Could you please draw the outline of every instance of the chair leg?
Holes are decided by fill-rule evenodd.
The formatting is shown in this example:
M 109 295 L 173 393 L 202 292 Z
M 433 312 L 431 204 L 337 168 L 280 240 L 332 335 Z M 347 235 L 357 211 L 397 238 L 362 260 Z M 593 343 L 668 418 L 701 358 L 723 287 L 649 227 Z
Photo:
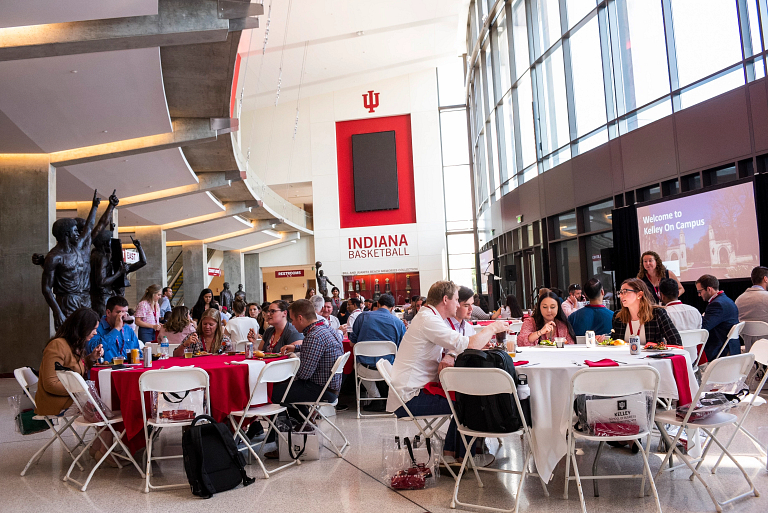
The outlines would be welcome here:
M 152 460 L 152 448 L 154 444 L 155 433 L 151 432 L 147 438 L 146 443 L 146 455 L 145 478 L 145 487 L 144 492 L 149 494 L 150 488 L 151 462 Z
M 85 446 L 73 461 L 64 477 L 62 478 L 64 482 L 66 482 L 71 479 L 70 476 L 73 469 L 80 459 L 88 450 L 93 444 L 98 437 L 100 432 L 101 431 L 97 430 L 96 434 L 92 440 L 85 445 Z
M 707 443 L 705 447 L 695 468 L 696 468 L 697 472 L 703 463 L 705 458 L 709 451 L 712 446 L 712 439 L 710 438 Z M 714 430 L 715 436 L 719 432 L 720 428 Z M 689 480 L 693 481 L 693 475 L 689 476 Z
M 355 368 L 354 372 L 355 376 L 355 390 L 356 394 L 357 414 L 357 418 L 360 419 L 361 417 L 361 411 L 360 404 L 361 400 L 360 395 L 360 390 L 361 382 L 359 378 L 358 379 L 358 374 L 356 366 L 357 366 L 357 362 L 353 362 L 353 365 Z
M 571 453 L 571 446 L 573 442 L 573 437 L 571 432 L 568 432 L 568 443 L 566 459 L 565 479 L 563 496 L 564 500 L 568 500 L 568 491 L 570 479 L 570 465 L 571 461 L 570 457 Z
M 736 466 L 740 470 L 750 487 L 750 491 L 745 494 L 742 494 L 719 504 L 727 504 L 752 493 L 755 497 L 759 497 L 759 494 L 749 476 L 733 455 L 728 451 L 727 447 L 723 446 L 715 436 L 716 433 L 710 433 L 707 429 L 703 430 L 708 433 L 712 441 L 714 441 Z
M 658 495 L 653 477 L 648 460 L 648 454 L 651 441 L 649 433 L 646 445 L 648 446 L 644 451 L 641 446 L 640 452 L 643 458 L 644 464 L 644 469 L 641 493 L 642 493 L 641 497 L 645 495 L 645 477 L 647 475 L 653 495 L 655 500 L 658 513 L 662 512 Z M 635 442 L 639 444 L 639 439 Z
M 580 475 L 578 469 L 575 452 L 575 441 L 574 441 L 570 455 L 573 460 L 573 465 L 574 475 L 580 500 L 582 511 L 584 513 L 586 513 L 586 509 L 584 496 L 582 486 L 580 479 Z
M 455 509 L 457 504 L 462 505 L 458 500 L 458 492 L 462 476 L 466 467 L 468 458 L 465 457 L 462 463 L 458 474 L 455 481 L 454 491 L 452 500 L 450 505 L 451 509 Z
M 469 465 L 472 469 L 476 478 L 479 487 L 483 489 L 484 485 L 480 477 L 471 452 L 471 447 L 475 444 L 476 437 L 472 437 L 471 441 L 468 444 L 464 435 L 460 434 L 461 439 L 465 446 L 465 451 L 466 449 L 464 460 L 469 460 Z
M 605 442 L 600 441 L 598 447 L 593 464 L 592 469 L 592 474 L 593 476 L 597 475 L 597 468 L 600 457 L 605 444 Z M 596 478 L 593 482 L 593 491 L 594 497 L 599 497 L 599 492 L 598 481 Z
M 731 444 L 736 435 L 740 431 L 742 431 L 750 438 L 753 443 L 755 443 L 755 439 L 742 427 L 742 425 L 746 418 L 750 410 L 748 408 L 737 425 L 737 427 L 731 435 L 728 440 L 724 445 L 728 448 Z M 711 470 L 712 475 L 716 473 L 717 469 L 726 453 L 721 453 L 717 461 Z M 760 449 L 762 453 L 762 448 L 760 448 Z

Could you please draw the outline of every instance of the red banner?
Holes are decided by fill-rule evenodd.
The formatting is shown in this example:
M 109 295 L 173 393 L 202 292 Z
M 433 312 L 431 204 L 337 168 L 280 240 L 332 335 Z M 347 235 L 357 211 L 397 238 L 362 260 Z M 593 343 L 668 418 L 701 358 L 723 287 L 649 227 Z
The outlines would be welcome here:
M 208 275 L 211 276 L 215 276 L 217 277 L 222 276 L 222 272 L 220 268 L 210 268 L 209 266 L 208 271 Z
M 275 277 L 277 278 L 304 277 L 304 270 L 285 270 L 283 271 L 275 271 Z

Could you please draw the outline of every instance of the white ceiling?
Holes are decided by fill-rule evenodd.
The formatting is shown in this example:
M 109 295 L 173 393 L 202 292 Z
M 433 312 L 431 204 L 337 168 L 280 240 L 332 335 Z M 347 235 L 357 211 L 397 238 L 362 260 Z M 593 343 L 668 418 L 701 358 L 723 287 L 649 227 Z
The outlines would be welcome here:
M 256 232 L 213 243 L 209 243 L 208 246 L 212 248 L 224 250 L 239 249 L 274 241 L 281 238 L 281 234 L 272 230 L 267 230 L 260 232 Z
M 221 204 L 208 193 L 200 193 L 187 196 L 167 199 L 163 201 L 135 207 L 129 207 L 125 209 L 147 220 L 151 224 L 166 224 L 181 220 L 219 212 L 224 210 Z M 121 226 L 131 226 L 120 217 Z
M 59 173 L 63 168 L 91 190 L 95 188 L 108 196 L 114 188 L 119 198 L 148 193 L 170 188 L 198 183 L 196 176 L 189 166 L 180 148 L 174 148 L 159 151 L 120 158 L 59 168 Z M 145 175 L 151 174 L 151 179 L 136 179 Z M 69 184 L 61 184 L 66 188 Z M 63 191 L 57 190 L 58 195 Z
M 187 227 L 179 228 L 175 230 L 181 234 L 187 236 L 187 239 L 205 239 L 215 237 L 220 235 L 244 230 L 252 227 L 252 223 L 238 216 L 234 216 Z
M 148 15 L 156 15 L 158 11 L 157 0 L 101 0 L 97 1 L 89 0 L 1 0 L 0 5 L 0 28 L 33 25 L 135 16 Z
M 250 37 L 241 38 L 239 51 L 248 71 L 241 70 L 240 76 L 245 78 L 245 109 L 251 110 L 274 103 L 281 59 L 283 63 L 279 102 L 296 101 L 304 56 L 304 46 L 308 42 L 301 96 L 306 97 L 412 72 L 434 66 L 440 61 L 461 55 L 465 50 L 457 44 L 457 25 L 463 0 L 369 0 L 365 1 L 335 0 L 320 2 L 313 0 L 293 0 L 285 45 L 283 45 L 289 2 L 273 2 L 266 55 L 261 57 L 267 22 L 262 18 L 259 28 L 251 31 Z
M 0 62 L 0 111 L 33 142 L 46 153 L 162 133 L 172 132 L 163 84 L 159 48 L 137 49 Z M 5 151 L 18 152 L 7 147 Z
M 313 193 L 312 182 L 295 182 L 297 183 L 270 185 L 272 190 L 291 203 L 300 207 L 306 204 L 313 204 Z

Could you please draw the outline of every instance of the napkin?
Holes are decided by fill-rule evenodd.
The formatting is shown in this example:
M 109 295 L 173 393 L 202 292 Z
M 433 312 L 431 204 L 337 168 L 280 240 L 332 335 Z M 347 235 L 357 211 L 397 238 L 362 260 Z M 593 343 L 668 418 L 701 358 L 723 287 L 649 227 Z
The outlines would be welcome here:
M 584 362 L 587 366 L 592 367 L 608 367 L 619 366 L 619 364 L 613 360 L 607 358 L 598 361 L 594 361 L 586 360 Z
M 529 363 L 529 361 L 516 361 L 512 363 L 514 363 L 514 366 L 524 365 Z
M 423 391 L 431 395 L 438 395 L 447 398 L 444 390 L 440 382 L 429 382 L 424 386 Z M 453 391 L 451 394 L 451 399 L 455 402 L 455 394 Z

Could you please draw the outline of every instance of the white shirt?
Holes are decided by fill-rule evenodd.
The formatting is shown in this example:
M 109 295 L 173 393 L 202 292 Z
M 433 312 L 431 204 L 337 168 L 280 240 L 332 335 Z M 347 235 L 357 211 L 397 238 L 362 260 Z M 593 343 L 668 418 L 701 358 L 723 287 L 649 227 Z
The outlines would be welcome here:
M 229 320 L 224 330 L 230 338 L 233 344 L 240 342 L 247 341 L 247 337 L 250 330 L 252 328 L 258 337 L 260 327 L 256 319 L 244 316 L 242 317 L 235 317 Z
M 470 337 L 476 333 L 473 325 L 468 321 L 459 321 L 453 317 L 450 317 L 445 320 L 446 325 L 453 330 L 458 332 L 465 336 Z
M 678 331 L 701 329 L 702 325 L 702 317 L 699 311 L 695 308 L 689 305 L 686 305 L 679 301 L 672 301 L 665 306 L 665 307 L 670 318 Z
M 445 321 L 433 307 L 423 306 L 414 318 L 400 344 L 392 371 L 392 385 L 406 403 L 418 394 L 427 383 L 438 380 L 438 369 L 444 350 L 460 353 L 466 349 L 469 343 L 469 337 L 451 329 Z M 394 394 L 390 394 L 387 403 L 387 411 L 394 411 L 401 406 Z
M 347 320 L 347 333 L 352 333 L 353 328 L 353 324 L 356 318 L 362 313 L 362 309 L 355 309 L 349 316 Z
M 317 313 L 317 317 L 322 323 L 331 328 L 334 335 L 340 343 L 343 341 L 343 336 L 339 329 L 340 323 L 336 317 L 331 315 L 329 320 Z M 335 326 L 334 324 L 333 320 L 335 322 Z
M 338 330 L 340 326 L 340 322 L 336 316 L 332 315 L 329 315 L 331 316 L 327 319 L 323 318 L 325 317 L 319 316 L 323 319 L 325 319 L 326 323 L 327 324 L 334 330 Z

